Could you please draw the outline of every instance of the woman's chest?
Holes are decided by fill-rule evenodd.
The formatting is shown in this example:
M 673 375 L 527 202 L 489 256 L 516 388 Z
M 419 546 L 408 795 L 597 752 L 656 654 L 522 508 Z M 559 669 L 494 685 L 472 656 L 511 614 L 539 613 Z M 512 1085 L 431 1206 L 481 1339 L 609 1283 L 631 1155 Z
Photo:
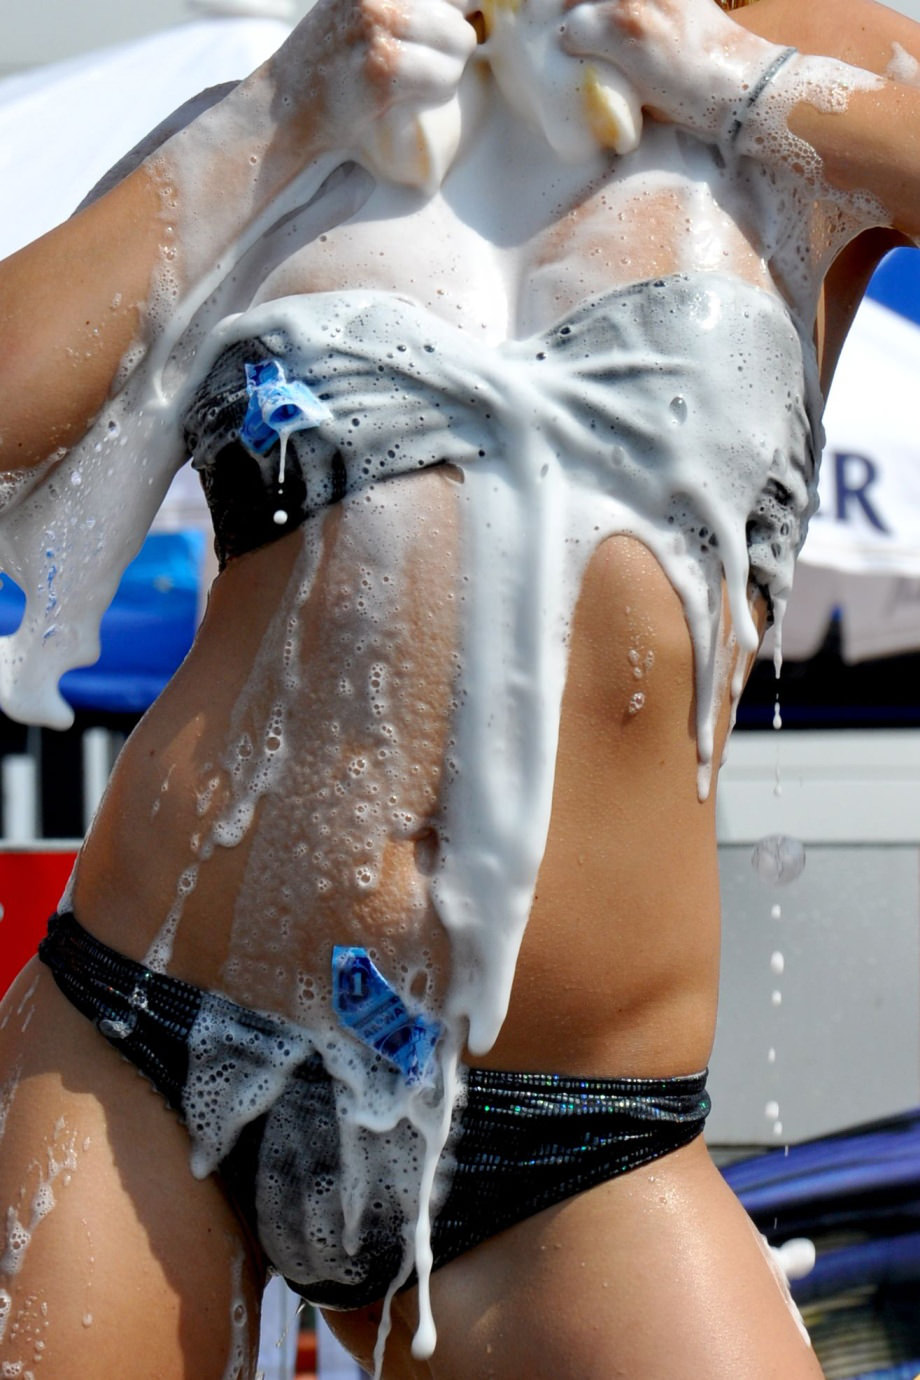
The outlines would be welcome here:
M 707 151 L 682 147 L 671 131 L 652 131 L 634 156 L 566 166 L 520 122 L 497 117 L 484 125 L 436 194 L 427 198 L 403 188 L 379 184 L 354 216 L 296 249 L 263 283 L 257 299 L 364 287 L 402 294 L 489 345 L 543 330 L 589 298 L 619 286 L 681 272 L 730 272 L 767 287 L 766 268 L 740 219 L 728 182 Z

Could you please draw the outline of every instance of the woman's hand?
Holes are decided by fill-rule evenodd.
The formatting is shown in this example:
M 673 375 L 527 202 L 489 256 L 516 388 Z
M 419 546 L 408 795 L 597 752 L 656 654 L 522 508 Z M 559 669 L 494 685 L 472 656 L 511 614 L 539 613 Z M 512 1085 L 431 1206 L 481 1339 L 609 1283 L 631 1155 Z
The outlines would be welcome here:
M 373 125 L 396 106 L 420 109 L 441 105 L 453 97 L 469 57 L 476 45 L 476 32 L 465 19 L 461 0 L 319 0 L 267 66 L 276 87 L 276 111 L 307 131 L 312 148 L 349 151 L 366 143 Z
M 567 51 L 577 56 L 602 58 L 621 69 L 635 87 L 646 110 L 703 137 L 721 141 L 730 135 L 737 111 L 782 50 L 735 24 L 710 0 L 568 0 L 561 43 Z

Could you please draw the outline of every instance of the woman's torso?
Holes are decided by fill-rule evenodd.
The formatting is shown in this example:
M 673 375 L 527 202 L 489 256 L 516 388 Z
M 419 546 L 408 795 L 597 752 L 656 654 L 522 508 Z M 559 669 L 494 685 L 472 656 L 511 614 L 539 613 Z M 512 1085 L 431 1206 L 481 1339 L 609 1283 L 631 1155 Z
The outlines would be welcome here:
M 231 562 L 214 586 L 206 619 L 188 660 L 126 746 L 78 867 L 74 906 L 84 923 L 106 942 L 139 958 L 159 939 L 170 972 L 244 1002 L 306 1019 L 325 982 L 331 944 L 365 944 L 416 993 L 442 996 L 449 976 L 449 946 L 428 886 L 438 855 L 458 698 L 465 692 L 458 658 L 465 586 L 473 577 L 462 556 L 462 473 L 442 466 L 354 493 L 292 535 Z M 718 898 L 713 795 L 699 799 L 693 646 L 680 598 L 645 545 L 623 534 L 599 543 L 588 565 L 571 631 L 549 833 L 505 1024 L 487 1061 L 499 1066 L 603 1074 L 677 1074 L 705 1065 L 712 1035 L 718 970 Z M 267 282 L 263 298 L 360 286 L 408 295 L 489 350 L 502 341 L 544 329 L 588 298 L 612 288 L 678 273 L 717 272 L 775 291 L 749 229 L 738 229 L 726 178 L 701 147 L 659 129 L 647 142 L 649 171 L 630 175 L 628 163 L 586 186 L 584 171 L 558 166 L 520 124 L 500 112 L 488 116 L 472 152 L 424 208 L 403 192 L 378 193 L 357 219 L 306 247 Z M 714 759 L 727 730 L 728 691 L 718 711 Z

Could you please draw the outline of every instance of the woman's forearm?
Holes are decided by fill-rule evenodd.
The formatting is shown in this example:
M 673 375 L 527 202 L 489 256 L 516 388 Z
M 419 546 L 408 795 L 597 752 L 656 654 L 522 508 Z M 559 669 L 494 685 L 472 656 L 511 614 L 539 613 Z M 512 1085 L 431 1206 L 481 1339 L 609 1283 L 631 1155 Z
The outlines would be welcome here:
M 878 89 L 852 92 L 845 109 L 835 112 L 823 110 L 805 99 L 793 104 L 786 117 L 790 132 L 814 149 L 820 159 L 824 179 L 831 186 L 851 196 L 866 194 L 876 202 L 880 221 L 914 240 L 920 240 L 920 88 L 885 81 Z
M 167 321 L 176 303 L 207 273 L 221 253 L 276 196 L 320 146 L 307 138 L 296 148 L 271 116 L 272 86 L 264 76 L 247 83 L 168 142 L 114 188 L 70 220 L 0 264 L 0 321 L 4 343 L 4 362 L 0 375 L 0 469 L 30 468 L 83 435 L 119 377 L 124 362 L 141 357 Z
M 801 4 L 801 0 L 767 0 L 738 12 L 737 22 L 726 17 L 711 0 L 568 0 L 562 43 L 574 54 L 604 58 L 625 71 L 648 109 L 733 153 L 748 154 L 766 163 L 786 164 L 811 179 L 816 200 L 822 198 L 822 185 L 851 197 L 855 209 L 861 198 L 868 215 L 914 238 L 920 234 L 920 88 L 880 76 L 883 48 L 872 28 L 882 7 L 855 2 Z M 920 54 L 920 29 L 897 15 L 888 46 L 890 62 L 896 41 Z M 787 45 L 803 50 L 782 61 Z
M 0 264 L 0 318 L 5 359 L 0 374 L 0 471 L 34 468 L 84 435 L 104 403 L 242 235 L 274 214 L 274 204 L 295 179 L 326 155 L 353 156 L 379 116 L 397 102 L 436 103 L 452 93 L 475 41 L 457 0 L 394 0 L 385 10 L 364 0 L 320 0 L 278 52 L 254 74 L 168 140 L 116 186 L 63 225 Z

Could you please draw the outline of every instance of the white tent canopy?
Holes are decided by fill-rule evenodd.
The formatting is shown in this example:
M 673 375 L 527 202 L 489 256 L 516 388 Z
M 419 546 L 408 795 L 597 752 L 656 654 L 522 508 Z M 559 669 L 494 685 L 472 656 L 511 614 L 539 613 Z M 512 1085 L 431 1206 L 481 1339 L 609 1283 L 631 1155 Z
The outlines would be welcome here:
M 920 648 L 920 431 L 915 404 L 920 381 L 920 328 L 912 321 L 868 298 L 862 305 L 838 366 L 825 415 L 826 441 L 821 471 L 819 512 L 813 520 L 801 558 L 783 636 L 784 655 L 805 658 L 820 647 L 833 609 L 840 608 L 843 655 L 851 662 Z
M 133 42 L 106 48 L 0 80 L 0 179 L 7 191 L 6 212 L 0 220 L 0 259 L 63 221 L 105 172 L 176 107 L 205 88 L 245 76 L 269 56 L 290 33 L 291 0 L 193 0 L 202 16 Z

